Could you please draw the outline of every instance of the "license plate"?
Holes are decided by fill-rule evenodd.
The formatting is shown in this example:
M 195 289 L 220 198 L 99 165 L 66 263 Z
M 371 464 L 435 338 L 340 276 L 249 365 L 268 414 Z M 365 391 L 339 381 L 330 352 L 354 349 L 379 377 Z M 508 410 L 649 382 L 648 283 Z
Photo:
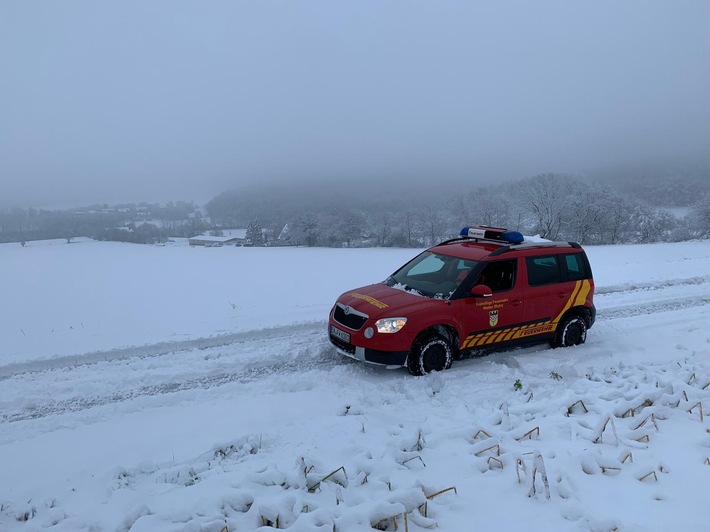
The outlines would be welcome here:
M 332 324 L 330 327 L 330 334 L 335 337 L 347 343 L 350 343 L 350 334 L 340 330 L 334 326 Z

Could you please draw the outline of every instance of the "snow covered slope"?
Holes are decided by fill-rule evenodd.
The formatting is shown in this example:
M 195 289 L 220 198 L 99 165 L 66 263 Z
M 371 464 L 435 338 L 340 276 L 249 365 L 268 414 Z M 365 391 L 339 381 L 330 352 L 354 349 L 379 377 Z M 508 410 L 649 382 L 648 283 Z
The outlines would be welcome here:
M 356 363 L 332 353 L 325 336 L 325 318 L 337 294 L 351 287 L 381 280 L 416 251 L 392 249 L 309 249 L 152 247 L 110 243 L 60 241 L 0 246 L 3 304 L 0 315 L 0 530 L 253 530 L 271 524 L 292 530 L 371 530 L 373 526 L 424 531 L 435 524 L 442 530 L 706 530 L 710 517 L 706 494 L 710 473 L 710 343 L 710 242 L 588 248 L 597 286 L 598 321 L 584 346 L 557 351 L 541 346 L 458 361 L 449 372 L 418 378 Z

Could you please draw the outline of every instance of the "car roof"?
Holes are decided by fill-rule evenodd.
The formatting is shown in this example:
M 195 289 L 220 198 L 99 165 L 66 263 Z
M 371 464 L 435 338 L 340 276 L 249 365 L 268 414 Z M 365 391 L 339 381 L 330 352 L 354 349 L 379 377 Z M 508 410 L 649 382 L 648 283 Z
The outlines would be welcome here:
M 458 257 L 463 259 L 480 261 L 488 258 L 513 253 L 517 256 L 527 256 L 543 254 L 545 250 L 553 253 L 561 251 L 576 251 L 583 252 L 580 245 L 570 242 L 546 242 L 526 241 L 520 244 L 511 244 L 480 239 L 473 239 L 464 237 L 443 242 L 429 249 L 431 252 Z

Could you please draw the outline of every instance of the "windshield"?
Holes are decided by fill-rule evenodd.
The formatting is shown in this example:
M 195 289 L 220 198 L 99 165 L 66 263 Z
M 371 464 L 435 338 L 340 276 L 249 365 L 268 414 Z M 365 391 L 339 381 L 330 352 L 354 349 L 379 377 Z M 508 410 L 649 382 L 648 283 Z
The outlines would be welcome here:
M 477 263 L 476 261 L 463 259 L 456 257 L 434 253 L 428 251 L 421 254 L 405 265 L 387 279 L 386 284 L 393 287 L 398 288 L 432 298 L 448 298 L 455 290 Z

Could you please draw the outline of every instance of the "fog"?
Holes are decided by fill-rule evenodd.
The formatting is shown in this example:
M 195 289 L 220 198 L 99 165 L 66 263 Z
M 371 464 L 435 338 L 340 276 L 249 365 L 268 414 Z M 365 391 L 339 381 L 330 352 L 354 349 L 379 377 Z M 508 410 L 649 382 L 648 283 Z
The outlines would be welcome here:
M 364 180 L 386 183 L 390 186 L 442 179 L 465 179 L 469 184 L 521 178 L 548 171 L 578 173 L 634 163 L 679 165 L 707 161 L 710 141 L 710 3 L 706 1 L 495 2 L 453 1 L 238 1 L 188 2 L 175 0 L 106 2 L 86 0 L 50 2 L 24 1 L 0 3 L 0 206 L 66 206 L 92 203 L 192 199 L 202 203 L 225 189 L 256 183 Z

